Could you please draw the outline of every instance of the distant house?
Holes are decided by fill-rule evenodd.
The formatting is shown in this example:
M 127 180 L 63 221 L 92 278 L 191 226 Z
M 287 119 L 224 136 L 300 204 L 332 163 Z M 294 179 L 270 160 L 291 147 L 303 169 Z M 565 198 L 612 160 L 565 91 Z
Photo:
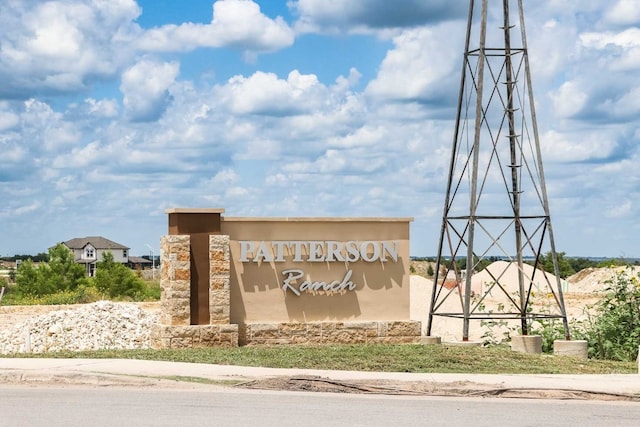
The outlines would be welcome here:
M 113 255 L 114 262 L 119 262 L 128 265 L 130 264 L 129 251 L 129 247 L 99 236 L 88 236 L 90 237 L 75 238 L 62 243 L 74 253 L 74 261 L 84 265 L 87 275 L 93 276 L 96 268 L 97 262 L 101 261 L 104 253 L 109 252 Z
M 154 263 L 152 260 L 144 257 L 129 256 L 129 260 L 128 265 L 131 269 L 138 270 L 144 270 L 152 268 Z

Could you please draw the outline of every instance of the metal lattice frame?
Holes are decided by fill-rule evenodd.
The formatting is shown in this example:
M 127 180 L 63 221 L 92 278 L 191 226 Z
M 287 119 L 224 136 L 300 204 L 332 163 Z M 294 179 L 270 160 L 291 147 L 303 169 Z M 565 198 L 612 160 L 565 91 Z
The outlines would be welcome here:
M 495 23 L 497 31 L 489 32 L 487 28 L 489 8 L 489 0 L 481 0 L 480 19 L 476 19 L 478 4 L 470 0 L 465 50 L 452 151 L 427 332 L 430 336 L 435 316 L 461 318 L 463 322 L 463 342 L 469 339 L 469 321 L 474 320 L 520 319 L 520 332 L 526 336 L 534 319 L 562 318 L 566 339 L 570 339 L 546 190 L 536 118 L 527 48 L 522 0 L 517 0 L 518 25 L 512 25 L 510 3 L 516 0 L 502 0 L 502 19 Z M 480 263 L 492 257 L 509 261 L 503 271 L 490 271 L 491 283 L 472 297 L 472 273 Z M 498 313 L 484 311 L 484 300 L 494 291 L 503 292 L 509 302 L 507 310 Z M 551 252 L 556 280 L 552 280 L 539 268 L 526 268 L 526 261 L 538 267 L 545 252 Z M 533 290 L 552 294 L 553 308 L 536 309 L 532 303 Z M 460 299 L 460 311 L 443 310 L 443 304 L 449 298 Z M 507 282 L 504 275 L 511 265 L 517 265 L 517 284 Z M 466 258 L 466 273 L 463 277 L 455 261 Z M 479 39 L 471 39 L 479 24 Z M 498 47 L 487 47 L 490 42 Z

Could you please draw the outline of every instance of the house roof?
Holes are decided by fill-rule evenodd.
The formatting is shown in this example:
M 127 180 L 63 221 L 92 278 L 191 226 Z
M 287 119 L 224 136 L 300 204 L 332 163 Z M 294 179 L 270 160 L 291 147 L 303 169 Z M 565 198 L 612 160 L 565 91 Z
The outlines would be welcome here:
M 91 244 L 95 249 L 107 249 L 105 250 L 114 249 L 129 249 L 129 247 L 110 240 L 100 236 L 87 236 L 89 237 L 75 238 L 62 243 L 70 249 L 80 249 L 84 248 L 87 244 Z
M 130 256 L 129 255 L 128 259 L 130 263 L 137 264 L 153 264 L 153 261 L 142 257 Z

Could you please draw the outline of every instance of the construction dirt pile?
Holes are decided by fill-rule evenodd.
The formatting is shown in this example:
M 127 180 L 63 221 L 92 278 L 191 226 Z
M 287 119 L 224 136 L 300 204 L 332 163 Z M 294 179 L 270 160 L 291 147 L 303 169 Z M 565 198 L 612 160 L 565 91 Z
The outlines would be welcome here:
M 594 268 L 587 268 L 567 278 L 569 285 L 568 292 L 578 293 L 597 294 L 606 291 L 608 286 L 608 282 L 615 278 L 617 274 L 625 274 L 629 277 L 638 277 L 640 270 L 640 266 L 630 266 L 626 267 Z
M 589 268 L 560 281 L 563 291 L 566 311 L 569 321 L 583 321 L 596 312 L 596 306 L 609 286 L 609 282 L 622 272 L 629 277 L 639 277 L 640 267 Z M 470 323 L 469 339 L 492 343 L 500 342 L 517 333 L 520 321 L 514 320 L 494 321 L 474 321 Z M 423 334 L 427 334 L 427 324 L 434 279 L 415 275 L 411 279 L 411 319 L 422 321 Z M 462 320 L 455 318 L 434 315 L 431 335 L 440 336 L 444 341 L 451 342 L 460 341 L 462 334 Z M 552 294 L 545 289 L 543 280 L 536 284 L 531 302 L 536 312 L 543 313 L 559 314 L 559 308 Z M 485 313 L 498 313 L 513 309 L 509 297 L 494 286 L 482 300 Z M 512 298 L 517 289 L 512 285 L 517 284 L 517 268 L 503 261 L 499 261 L 486 268 L 495 270 L 492 277 L 499 277 Z M 460 293 L 454 289 L 438 308 L 439 313 L 462 313 L 462 299 Z M 492 281 L 485 272 L 479 272 L 472 277 L 472 292 L 476 299 L 488 290 Z M 555 276 L 545 273 L 549 278 L 549 283 L 556 283 Z M 413 271 L 419 271 L 419 266 L 412 262 Z M 541 326 L 534 321 L 534 328 Z M 530 278 L 532 272 L 526 271 Z

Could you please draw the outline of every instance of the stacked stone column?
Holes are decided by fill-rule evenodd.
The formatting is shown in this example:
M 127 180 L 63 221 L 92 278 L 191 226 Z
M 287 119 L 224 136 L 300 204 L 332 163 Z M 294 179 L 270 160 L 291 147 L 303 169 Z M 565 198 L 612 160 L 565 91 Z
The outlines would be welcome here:
M 230 255 L 229 236 L 223 235 L 211 235 L 209 239 L 209 255 L 210 273 L 209 302 L 210 324 L 230 324 Z
M 189 236 L 169 235 L 161 238 L 160 246 L 161 252 L 161 323 L 165 325 L 181 325 L 186 326 L 190 324 L 190 243 Z
M 213 235 L 209 236 L 209 297 L 210 325 L 191 325 L 190 304 L 191 295 L 190 284 L 191 247 L 189 235 L 169 235 L 161 238 L 161 310 L 160 323 L 153 326 L 150 345 L 154 348 L 180 348 L 222 346 L 238 346 L 238 325 L 230 324 L 230 263 L 229 236 Z

